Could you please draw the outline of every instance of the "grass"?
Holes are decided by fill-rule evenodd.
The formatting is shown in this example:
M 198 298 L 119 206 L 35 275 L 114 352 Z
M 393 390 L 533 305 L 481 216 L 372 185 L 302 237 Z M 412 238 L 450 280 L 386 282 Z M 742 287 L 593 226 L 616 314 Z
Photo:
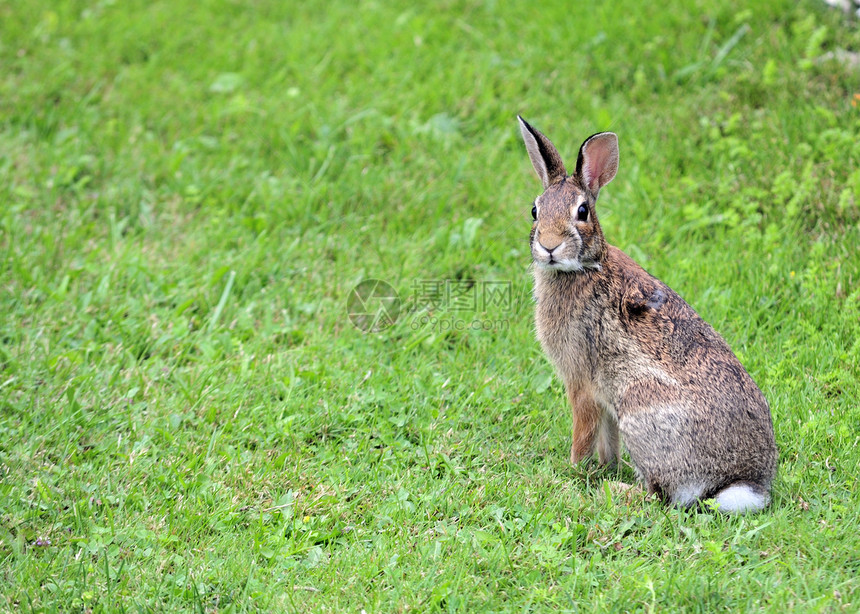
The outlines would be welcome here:
M 856 70 L 826 59 L 828 51 L 860 48 L 858 25 L 816 2 L 759 1 L 740 11 L 734 2 L 601 3 L 445 2 L 419 7 L 412 3 L 142 2 L 0 1 L 0 311 L 0 609 L 12 611 L 822 611 L 856 611 L 860 604 L 860 407 L 860 119 Z M 634 473 L 567 464 L 570 420 L 560 385 L 532 335 L 528 246 L 531 202 L 539 189 L 517 131 L 518 112 L 550 136 L 570 160 L 586 135 L 610 128 L 620 136 L 621 165 L 617 180 L 603 191 L 599 211 L 607 237 L 674 288 L 726 337 L 771 403 L 781 458 L 772 507 L 762 514 L 737 518 L 669 509 L 617 487 Z M 404 301 L 397 324 L 377 334 L 362 334 L 346 317 L 350 290 L 366 277 L 388 281 Z M 502 290 L 498 303 L 477 300 L 486 287 Z

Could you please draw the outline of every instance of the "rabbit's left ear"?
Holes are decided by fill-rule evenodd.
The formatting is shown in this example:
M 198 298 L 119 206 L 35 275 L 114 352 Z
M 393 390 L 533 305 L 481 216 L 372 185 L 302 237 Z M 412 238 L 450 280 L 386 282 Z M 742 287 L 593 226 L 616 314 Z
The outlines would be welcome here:
M 609 132 L 602 132 L 589 137 L 582 145 L 579 152 L 577 163 L 576 173 L 584 186 L 596 196 L 601 188 L 610 182 L 615 177 L 618 167 L 619 161 L 618 140 L 616 134 Z
M 540 179 L 544 189 L 566 177 L 567 173 L 560 155 L 550 140 L 526 122 L 522 117 L 518 115 L 521 134 L 535 171 Z

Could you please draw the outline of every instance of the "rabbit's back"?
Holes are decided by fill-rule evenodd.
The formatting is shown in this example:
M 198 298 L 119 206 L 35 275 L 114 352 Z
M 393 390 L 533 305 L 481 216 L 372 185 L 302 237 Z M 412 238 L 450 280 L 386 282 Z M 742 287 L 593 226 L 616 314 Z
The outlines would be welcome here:
M 697 314 L 695 310 L 665 284 L 647 273 L 620 250 L 610 247 L 610 258 L 623 280 L 618 305 L 620 329 L 629 339 L 620 345 L 635 346 L 637 354 L 646 355 L 647 368 L 634 369 L 627 377 L 619 379 L 614 395 L 617 400 L 614 409 L 622 435 L 635 464 L 646 477 L 651 490 L 684 502 L 710 496 L 737 481 L 769 486 L 775 472 L 777 454 L 770 411 L 764 396 L 721 336 Z

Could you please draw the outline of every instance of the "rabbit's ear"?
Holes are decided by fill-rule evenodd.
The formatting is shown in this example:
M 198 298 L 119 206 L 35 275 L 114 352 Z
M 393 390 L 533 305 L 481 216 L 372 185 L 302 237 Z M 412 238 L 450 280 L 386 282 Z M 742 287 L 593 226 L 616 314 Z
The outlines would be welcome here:
M 609 132 L 602 132 L 589 137 L 581 146 L 578 157 L 576 173 L 583 185 L 587 188 L 596 196 L 601 188 L 612 180 L 617 172 L 619 161 L 618 140 L 616 134 Z
M 559 153 L 549 139 L 526 122 L 522 117 L 518 115 L 521 133 L 527 150 L 535 171 L 540 179 L 544 189 L 556 182 L 566 177 L 567 173 Z

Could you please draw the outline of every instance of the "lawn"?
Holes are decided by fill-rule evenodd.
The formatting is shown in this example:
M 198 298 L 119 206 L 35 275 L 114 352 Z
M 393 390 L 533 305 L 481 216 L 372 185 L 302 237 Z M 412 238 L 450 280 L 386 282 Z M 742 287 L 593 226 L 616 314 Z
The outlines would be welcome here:
M 860 71 L 837 58 L 860 49 L 859 23 L 817 1 L 609 3 L 512 1 L 374 2 L 0 0 L 0 554 L 0 611 L 398 612 L 557 611 L 859 611 L 860 596 Z M 769 399 L 781 458 L 770 509 L 744 517 L 671 509 L 621 486 L 636 481 L 629 462 L 614 470 L 568 463 L 570 420 L 562 386 L 534 338 L 528 241 L 532 201 L 541 189 L 519 136 L 517 112 L 550 137 L 569 161 L 586 135 L 608 129 L 619 134 L 621 163 L 616 181 L 602 190 L 598 211 L 606 237 L 677 291 L 724 336 Z M 355 315 L 383 306 L 394 323 Z

